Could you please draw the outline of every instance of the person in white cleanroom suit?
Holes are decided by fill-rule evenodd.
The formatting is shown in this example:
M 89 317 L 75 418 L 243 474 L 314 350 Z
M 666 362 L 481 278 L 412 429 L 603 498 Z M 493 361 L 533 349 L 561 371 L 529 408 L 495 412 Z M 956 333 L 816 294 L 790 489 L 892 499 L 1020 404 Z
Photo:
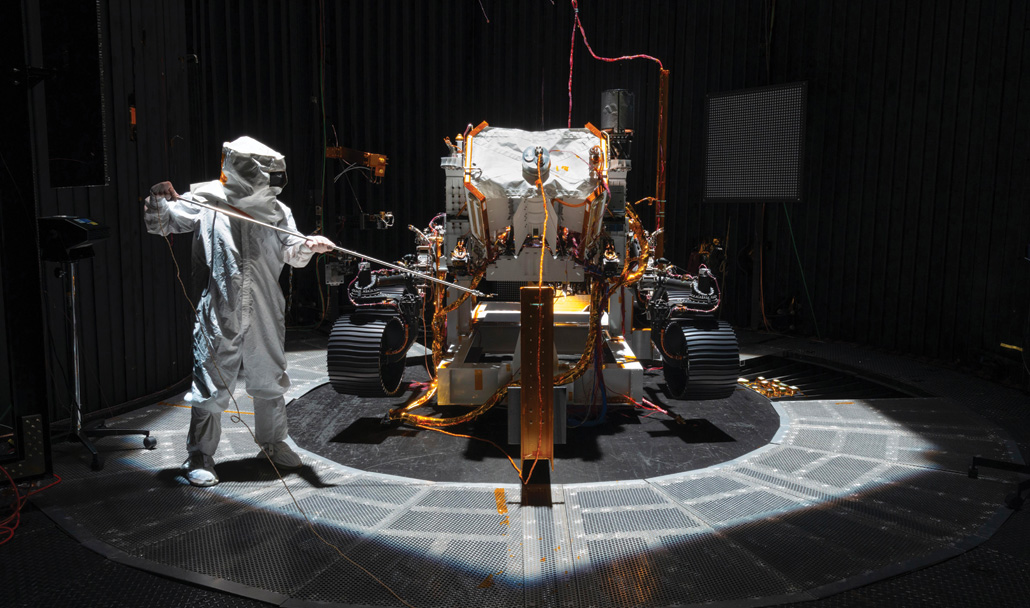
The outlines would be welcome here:
M 287 425 L 283 395 L 290 385 L 284 348 L 285 326 L 285 300 L 278 280 L 285 263 L 298 268 L 306 265 L 314 254 L 331 251 L 333 244 L 323 236 L 294 237 L 190 204 L 190 200 L 238 211 L 262 222 L 297 231 L 291 210 L 276 198 L 285 184 L 285 156 L 249 137 L 242 137 L 223 146 L 222 173 L 219 180 L 193 185 L 190 192 L 179 196 L 168 181 L 154 185 L 144 205 L 147 230 L 155 234 L 194 232 L 194 261 L 205 260 L 210 275 L 198 305 L 193 338 L 193 386 L 186 399 L 193 408 L 187 442 L 188 457 L 182 468 L 191 484 L 203 487 L 218 484 L 213 459 L 221 436 L 221 413 L 230 407 L 230 397 L 241 371 L 254 405 L 256 442 L 279 468 L 297 468 L 303 464 L 298 456 L 286 443 Z

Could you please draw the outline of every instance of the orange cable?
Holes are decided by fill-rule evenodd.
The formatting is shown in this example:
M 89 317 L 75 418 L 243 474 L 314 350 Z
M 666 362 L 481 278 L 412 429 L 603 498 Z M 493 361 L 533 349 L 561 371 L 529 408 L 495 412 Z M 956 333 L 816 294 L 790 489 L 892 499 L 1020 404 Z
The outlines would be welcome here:
M 421 424 L 415 424 L 416 427 L 437 432 L 455 437 L 472 439 L 488 443 L 494 446 L 504 454 L 515 469 L 521 480 L 522 472 L 513 459 L 507 452 L 496 443 L 491 440 L 474 436 L 457 433 L 448 432 L 441 429 L 423 425 Z
M 538 332 L 537 365 L 538 389 L 538 419 L 537 444 L 534 451 L 534 459 L 528 474 L 523 479 L 520 472 L 520 479 L 525 486 L 531 478 L 539 459 L 542 442 L 542 431 L 544 417 L 542 375 L 542 359 L 543 355 L 542 332 Z M 542 154 L 537 153 L 537 165 L 538 179 L 536 183 L 540 190 L 542 198 L 545 217 L 542 234 L 542 242 L 537 295 L 542 304 L 543 295 L 542 291 L 542 282 L 544 255 L 546 251 L 546 243 L 547 225 L 549 218 L 546 195 L 542 181 Z

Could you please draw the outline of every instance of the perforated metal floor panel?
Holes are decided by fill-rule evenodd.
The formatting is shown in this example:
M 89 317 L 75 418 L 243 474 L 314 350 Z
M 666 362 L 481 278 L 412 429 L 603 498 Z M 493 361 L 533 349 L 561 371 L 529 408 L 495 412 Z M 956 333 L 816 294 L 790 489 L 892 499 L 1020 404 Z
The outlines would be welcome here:
M 986 540 L 1009 514 L 1002 504 L 1016 477 L 984 468 L 977 480 L 965 475 L 972 455 L 1022 462 L 1018 449 L 1000 429 L 950 398 L 779 402 L 781 428 L 772 443 L 731 462 L 656 478 L 552 487 L 552 507 L 522 506 L 516 477 L 484 485 L 419 481 L 417 471 L 433 462 L 412 462 L 410 478 L 365 473 L 303 451 L 306 467 L 285 477 L 291 496 L 264 462 L 245 427 L 225 421 L 225 435 L 218 456 L 219 486 L 207 489 L 190 488 L 179 476 L 189 412 L 178 399 L 154 405 L 111 421 L 110 425 L 151 428 L 160 441 L 155 451 L 140 450 L 135 438 L 102 440 L 107 467 L 93 473 L 83 450 L 69 443 L 55 445 L 53 459 L 65 482 L 40 494 L 35 502 L 74 535 L 114 560 L 284 606 L 324 605 L 391 606 L 449 606 L 756 606 L 820 598 L 955 556 Z M 324 346 L 311 342 L 289 353 L 294 397 L 324 381 Z M 896 366 L 881 370 L 903 375 Z

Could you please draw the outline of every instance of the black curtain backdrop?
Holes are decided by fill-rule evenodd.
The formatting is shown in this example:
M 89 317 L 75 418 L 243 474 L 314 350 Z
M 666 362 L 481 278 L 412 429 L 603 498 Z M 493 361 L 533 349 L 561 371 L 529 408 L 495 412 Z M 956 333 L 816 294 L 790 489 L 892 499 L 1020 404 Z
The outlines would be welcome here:
M 153 182 L 171 178 L 176 184 L 188 184 L 191 132 L 189 124 L 184 4 L 175 1 L 131 2 L 124 0 L 100 0 L 96 15 L 77 16 L 77 32 L 100 39 L 99 68 L 74 57 L 53 51 L 64 43 L 44 29 L 48 17 L 42 11 L 63 11 L 62 2 L 27 2 L 28 60 L 32 65 L 55 68 L 54 80 L 44 80 L 29 92 L 38 209 L 41 216 L 64 214 L 87 217 L 111 227 L 112 237 L 93 245 L 97 256 L 79 263 L 80 321 L 84 412 L 110 409 L 164 391 L 190 375 L 192 310 L 180 291 L 169 246 L 162 238 L 147 234 L 142 218 L 142 200 Z M 68 114 L 75 116 L 84 102 L 76 95 L 62 96 L 55 104 L 53 82 L 64 77 L 64 70 L 93 70 L 100 82 L 104 122 L 100 130 L 91 125 L 83 132 L 100 133 L 107 153 L 107 184 L 93 187 L 52 187 L 51 169 L 60 165 L 50 159 L 58 154 L 47 142 L 62 137 Z M 66 341 L 67 322 L 62 281 L 53 274 L 59 265 L 45 261 L 43 268 L 44 305 L 51 335 L 38 334 L 49 354 L 51 411 L 55 419 L 68 418 L 72 401 Z M 189 286 L 190 237 L 172 239 L 172 247 Z M 48 56 L 67 56 L 68 65 L 48 65 Z
M 727 250 L 723 317 L 740 326 L 751 325 L 752 273 L 761 270 L 767 316 L 777 328 L 973 365 L 1019 358 L 1000 343 L 1021 345 L 1027 312 L 1030 263 L 1023 261 L 1030 235 L 1026 197 L 1030 108 L 1026 1 L 725 0 L 580 1 L 580 16 L 594 51 L 609 57 L 643 53 L 660 58 L 671 71 L 666 256 L 682 264 L 699 241 L 719 237 Z M 573 13 L 569 0 L 465 0 L 370 2 L 258 0 L 102 1 L 109 186 L 97 188 L 39 189 L 43 213 L 89 213 L 114 225 L 117 237 L 101 247 L 85 287 L 86 346 L 98 352 L 92 398 L 120 404 L 188 376 L 190 311 L 179 293 L 166 243 L 144 232 L 138 199 L 154 181 L 171 178 L 179 188 L 216 177 L 221 143 L 246 133 L 285 153 L 291 182 L 283 194 L 304 232 L 321 229 L 344 246 L 394 260 L 414 249 L 408 224 L 423 225 L 443 206 L 442 138 L 462 132 L 468 123 L 532 129 L 563 128 L 569 117 L 569 58 Z M 701 205 L 706 94 L 798 81 L 808 81 L 808 111 L 803 198 L 801 203 Z M 572 126 L 600 122 L 600 92 L 618 87 L 636 92 L 637 114 L 629 197 L 634 200 L 654 194 L 658 66 L 644 59 L 607 64 L 593 59 L 577 37 L 572 80 Z M 370 184 L 356 171 L 333 183 L 341 165 L 322 162 L 323 141 L 390 156 L 383 184 Z M 294 319 L 308 321 L 320 305 L 315 267 L 293 273 Z M 356 219 L 361 212 L 393 211 L 398 220 L 391 230 L 359 230 Z M 756 221 L 763 221 L 765 242 L 753 243 Z M 176 243 L 181 263 L 188 266 L 188 245 Z M 39 144 L 40 172 L 46 171 L 45 144 Z M 129 126 L 130 104 L 136 106 L 137 126 Z

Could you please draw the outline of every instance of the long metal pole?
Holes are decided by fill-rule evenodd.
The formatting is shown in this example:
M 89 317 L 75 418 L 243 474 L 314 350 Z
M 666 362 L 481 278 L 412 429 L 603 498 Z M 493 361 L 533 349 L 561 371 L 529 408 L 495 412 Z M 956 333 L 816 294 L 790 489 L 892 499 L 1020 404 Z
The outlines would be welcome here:
M 666 198 L 666 166 L 668 150 L 668 116 L 669 70 L 661 69 L 659 81 L 658 149 L 658 165 L 656 175 L 656 219 L 655 226 L 656 230 L 666 226 L 665 218 Z M 661 258 L 664 254 L 664 231 L 657 235 L 655 258 Z
M 73 260 L 65 263 L 64 268 L 66 288 L 66 306 L 69 316 L 69 324 L 67 340 L 72 361 L 71 366 L 73 387 L 72 430 L 71 435 L 77 437 L 82 429 L 82 398 L 81 389 L 80 348 L 78 332 L 77 289 L 77 261 Z
M 339 252 L 376 263 L 383 266 L 419 277 L 481 297 L 487 297 L 484 293 L 434 277 L 357 252 L 340 247 L 334 244 L 332 249 Z M 306 240 L 309 238 L 298 232 L 283 228 L 231 211 L 177 196 L 179 201 L 198 206 L 240 220 L 261 226 Z

